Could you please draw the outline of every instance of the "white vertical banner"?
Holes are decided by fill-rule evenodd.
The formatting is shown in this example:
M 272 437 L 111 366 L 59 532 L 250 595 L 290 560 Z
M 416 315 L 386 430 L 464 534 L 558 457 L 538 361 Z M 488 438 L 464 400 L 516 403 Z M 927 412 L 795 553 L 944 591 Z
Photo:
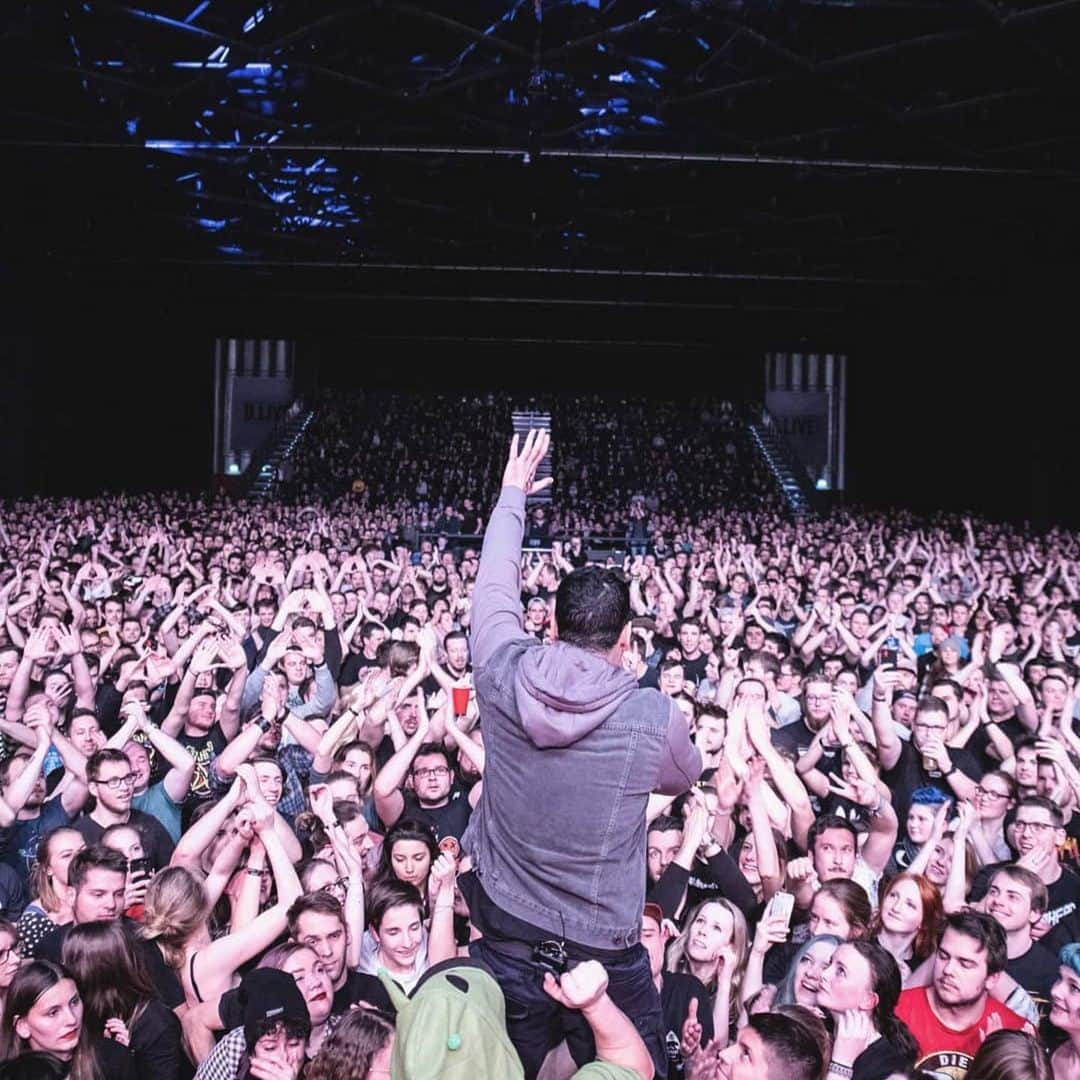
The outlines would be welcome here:
M 778 433 L 784 437 L 799 467 L 812 485 L 842 491 L 845 482 L 846 422 L 846 355 L 832 353 L 809 352 L 792 354 L 770 353 L 765 358 L 767 381 L 765 405 Z
M 293 343 L 284 340 L 254 339 L 219 339 L 215 344 L 215 371 L 214 470 L 219 475 L 238 475 L 272 432 L 277 421 L 287 413 L 295 398 L 294 366 L 291 362 Z

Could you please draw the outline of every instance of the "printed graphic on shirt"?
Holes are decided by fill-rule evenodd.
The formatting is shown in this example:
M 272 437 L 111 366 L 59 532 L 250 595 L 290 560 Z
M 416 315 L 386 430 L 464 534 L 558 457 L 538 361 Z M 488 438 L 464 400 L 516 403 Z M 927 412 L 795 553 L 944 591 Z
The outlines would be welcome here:
M 1044 913 L 1043 919 L 1050 927 L 1054 927 L 1061 921 L 1074 913 L 1077 909 L 1077 905 L 1075 901 L 1070 901 Z
M 930 1053 L 915 1064 L 916 1071 L 921 1070 L 933 1076 L 935 1080 L 964 1080 L 973 1058 L 965 1053 L 953 1051 L 945 1051 Z
M 205 798 L 211 794 L 210 765 L 214 755 L 212 746 L 208 743 L 198 748 L 189 745 L 185 748 L 191 753 L 195 763 L 195 767 L 190 787 L 190 795 L 197 798 Z

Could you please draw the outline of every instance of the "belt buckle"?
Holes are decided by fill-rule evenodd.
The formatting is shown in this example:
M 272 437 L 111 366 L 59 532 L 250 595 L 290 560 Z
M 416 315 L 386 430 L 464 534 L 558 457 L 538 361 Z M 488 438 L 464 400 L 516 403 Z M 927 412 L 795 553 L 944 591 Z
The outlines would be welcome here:
M 568 960 L 564 945 L 561 941 L 553 940 L 545 940 L 534 946 L 532 957 L 537 966 L 557 977 L 566 972 Z

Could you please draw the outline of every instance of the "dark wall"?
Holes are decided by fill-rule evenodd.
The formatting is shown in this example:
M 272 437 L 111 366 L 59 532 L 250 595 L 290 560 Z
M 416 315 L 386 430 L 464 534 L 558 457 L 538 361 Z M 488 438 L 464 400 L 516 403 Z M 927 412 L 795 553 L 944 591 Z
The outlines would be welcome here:
M 322 329 L 285 303 L 261 306 L 255 297 L 240 311 L 220 301 L 193 305 L 176 295 L 126 304 L 101 294 L 76 306 L 43 311 L 0 306 L 9 328 L 0 345 L 6 392 L 0 411 L 0 492 L 92 493 L 104 489 L 205 488 L 210 473 L 213 343 L 215 336 L 295 336 L 300 344 L 300 379 L 325 385 L 398 387 L 412 391 L 499 388 L 527 394 L 621 391 L 668 397 L 700 392 L 761 397 L 763 355 L 768 349 L 842 351 L 849 355 L 848 498 L 872 504 L 909 506 L 924 511 L 972 508 L 996 517 L 1080 524 L 1080 507 L 1070 495 L 1074 432 L 1068 341 L 1073 333 L 1063 322 L 1071 301 L 1062 295 L 1015 297 L 1003 293 L 952 303 L 884 306 L 873 318 L 810 328 L 803 337 L 769 321 L 666 323 L 658 318 L 631 320 L 608 308 L 586 326 L 562 310 L 499 310 L 500 323 L 486 309 L 454 323 L 419 305 L 385 309 L 378 327 L 365 317 L 373 308 L 353 308 L 356 318 L 328 320 Z M 646 346 L 481 340 L 485 337 L 573 336 L 671 342 L 682 333 L 682 344 Z
M 967 509 L 1002 519 L 1080 526 L 1080 514 L 1069 481 L 1076 455 L 1072 365 L 1063 360 L 1067 330 L 1059 323 L 1064 306 L 1031 311 L 1028 317 L 987 305 L 980 316 L 951 325 L 943 323 L 885 327 L 877 343 L 864 342 L 849 362 L 849 497 L 877 505 L 901 505 L 924 511 Z
M 131 324 L 118 312 L 112 324 L 36 325 L 22 332 L 15 370 L 8 373 L 18 392 L 4 410 L 4 461 L 0 479 L 4 495 L 35 493 L 85 495 L 103 491 L 204 487 L 208 484 L 211 452 L 211 341 L 178 325 Z

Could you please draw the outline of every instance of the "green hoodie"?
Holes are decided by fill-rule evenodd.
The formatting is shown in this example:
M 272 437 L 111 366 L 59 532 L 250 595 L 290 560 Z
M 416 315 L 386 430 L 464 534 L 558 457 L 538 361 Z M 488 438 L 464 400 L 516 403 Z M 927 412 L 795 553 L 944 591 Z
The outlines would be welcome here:
M 495 979 L 480 965 L 465 959 L 448 961 L 429 970 L 409 998 L 383 968 L 378 973 L 397 1011 L 397 1026 L 391 1066 L 392 1080 L 525 1080 L 522 1065 L 507 1033 L 504 997 Z M 574 1080 L 641 1080 L 634 1071 L 602 1062 L 592 1062 L 577 1072 Z

